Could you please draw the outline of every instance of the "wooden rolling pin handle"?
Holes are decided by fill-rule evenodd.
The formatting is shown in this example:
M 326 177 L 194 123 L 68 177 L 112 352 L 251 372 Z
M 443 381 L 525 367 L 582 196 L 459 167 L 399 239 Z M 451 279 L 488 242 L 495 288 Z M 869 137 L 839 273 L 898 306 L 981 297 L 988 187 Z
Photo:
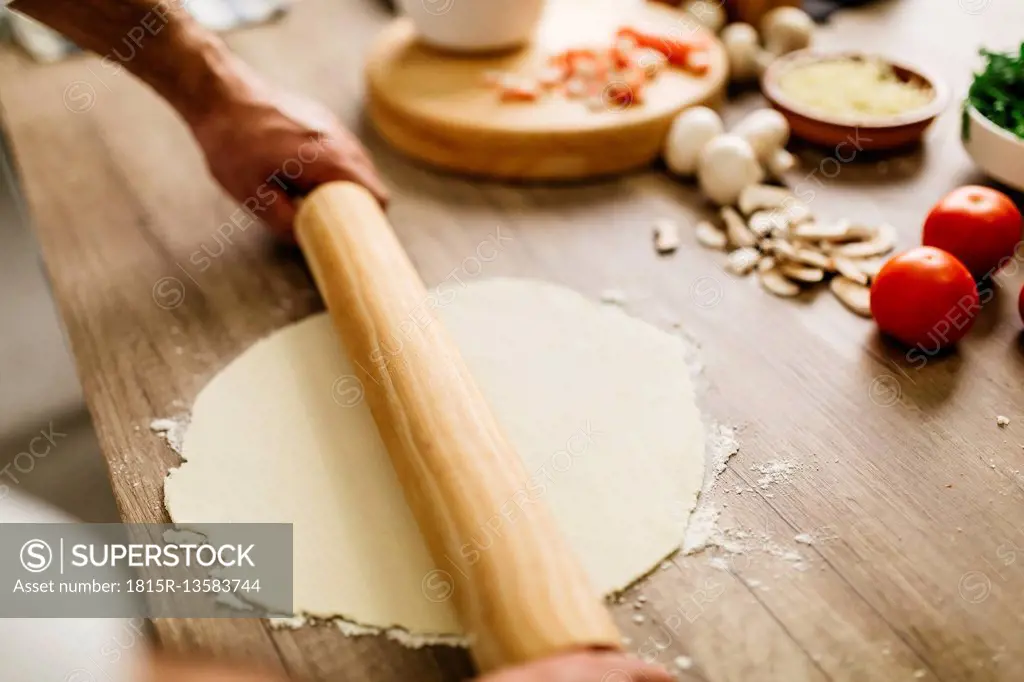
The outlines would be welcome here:
M 332 183 L 319 188 L 302 201 L 296 221 L 296 235 L 348 355 L 361 371 L 366 397 L 401 484 L 438 568 L 423 578 L 424 598 L 435 598 L 427 579 L 450 581 L 450 592 L 479 669 L 486 671 L 583 648 L 617 649 L 621 639 L 608 613 L 556 525 L 543 499 L 531 499 L 528 475 L 490 410 L 455 345 L 433 311 L 434 296 L 428 293 L 374 198 L 365 189 L 350 183 Z M 489 547 L 476 547 L 473 538 L 488 532 L 494 519 L 504 517 L 499 533 L 488 534 Z

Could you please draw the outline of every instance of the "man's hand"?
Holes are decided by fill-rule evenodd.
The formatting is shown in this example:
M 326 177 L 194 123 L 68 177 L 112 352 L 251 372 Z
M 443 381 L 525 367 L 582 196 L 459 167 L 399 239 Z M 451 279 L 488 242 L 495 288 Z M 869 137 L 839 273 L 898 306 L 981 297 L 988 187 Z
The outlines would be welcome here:
M 320 183 L 347 179 L 364 185 L 383 202 L 387 194 L 363 148 L 322 105 L 269 87 L 215 35 L 192 19 L 181 0 L 14 0 L 13 7 L 51 26 L 80 45 L 131 71 L 167 100 L 190 126 L 203 150 L 214 177 L 239 201 L 283 235 L 290 232 L 295 211 L 293 195 L 307 193 Z
M 190 121 L 195 136 L 203 150 L 212 175 L 243 207 L 253 212 L 278 233 L 287 237 L 290 233 L 296 210 L 294 199 L 310 192 L 321 184 L 339 180 L 348 180 L 365 186 L 384 204 L 388 194 L 366 152 L 356 138 L 340 124 L 330 112 L 317 102 L 263 87 L 258 90 L 238 94 L 205 111 L 201 118 Z
M 478 679 L 477 682 L 674 682 L 674 678 L 663 668 L 649 664 L 616 652 L 578 652 L 548 658 L 516 667 L 503 669 Z

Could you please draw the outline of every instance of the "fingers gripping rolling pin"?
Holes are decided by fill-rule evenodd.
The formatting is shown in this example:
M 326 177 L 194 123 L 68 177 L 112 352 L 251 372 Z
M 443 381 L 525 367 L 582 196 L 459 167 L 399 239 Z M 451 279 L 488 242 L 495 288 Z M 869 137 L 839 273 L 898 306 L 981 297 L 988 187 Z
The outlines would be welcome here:
M 427 291 L 375 200 L 366 190 L 349 182 L 323 185 L 304 200 L 296 220 L 296 234 L 339 335 L 352 361 L 376 375 L 362 377 L 369 405 L 411 508 L 438 567 L 449 570 L 455 582 L 452 597 L 479 669 L 485 671 L 585 648 L 618 649 L 620 638 L 609 615 L 557 527 L 543 499 L 528 502 L 515 522 L 507 524 L 491 546 L 468 562 L 460 548 L 487 521 L 521 498 L 529 486 L 527 473 L 495 419 L 446 330 L 434 316 Z

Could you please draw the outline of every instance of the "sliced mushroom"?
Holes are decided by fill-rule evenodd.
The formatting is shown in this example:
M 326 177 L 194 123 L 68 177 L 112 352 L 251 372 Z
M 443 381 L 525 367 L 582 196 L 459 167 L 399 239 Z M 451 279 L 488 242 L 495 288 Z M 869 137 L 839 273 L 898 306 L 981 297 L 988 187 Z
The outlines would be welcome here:
M 888 258 L 879 257 L 874 258 L 853 260 L 853 262 L 868 278 L 872 279 L 877 276 L 883 265 L 887 262 Z
M 758 210 L 765 209 L 782 209 L 790 202 L 797 200 L 788 188 L 763 184 L 753 184 L 744 188 L 740 194 L 738 201 L 738 207 L 742 213 L 749 215 Z
M 721 216 L 727 230 L 725 230 L 730 242 L 734 245 L 741 248 L 755 246 L 758 240 L 756 234 L 750 230 L 740 215 L 731 207 L 726 206 L 721 208 Z
M 833 267 L 840 275 L 857 283 L 863 285 L 868 285 L 868 276 L 859 267 L 856 261 L 846 257 L 840 256 L 833 256 L 832 261 Z
M 786 260 L 796 260 L 797 249 L 787 241 L 782 239 L 767 239 L 763 244 L 764 249 Z
M 748 218 L 748 225 L 755 234 L 760 237 L 765 237 L 775 233 L 780 233 L 788 230 L 788 221 L 783 213 L 777 210 L 760 210 L 755 212 Z
M 730 253 L 727 258 L 726 269 L 735 274 L 742 276 L 747 274 L 752 271 L 757 264 L 761 256 L 760 252 L 756 248 L 750 247 L 744 247 L 735 250 Z
M 792 226 L 790 230 L 790 236 L 799 239 L 810 241 L 818 241 L 824 239 L 833 239 L 840 236 L 844 233 L 834 225 L 827 224 L 815 221 L 811 221 Z
M 863 258 L 887 254 L 895 248 L 897 241 L 897 233 L 894 227 L 888 224 L 883 224 L 877 227 L 877 234 L 868 240 L 835 246 L 831 250 L 832 255 L 850 258 Z
M 797 247 L 792 261 L 816 268 L 827 270 L 832 270 L 832 265 L 829 257 L 816 250 L 806 247 Z
M 655 222 L 654 231 L 655 248 L 658 254 L 672 254 L 679 246 L 681 242 L 678 223 L 670 219 L 662 219 Z
M 778 268 L 787 278 L 801 282 L 808 283 L 814 283 L 821 282 L 824 278 L 825 273 L 824 269 L 793 263 L 784 263 Z
M 870 288 L 840 275 L 832 278 L 829 285 L 830 289 L 839 301 L 852 312 L 865 317 L 871 317 L 870 302 Z
M 873 239 L 885 229 L 884 224 L 880 225 L 875 225 L 853 221 L 844 221 L 848 233 L 852 235 L 852 239 L 861 240 Z
M 729 242 L 726 233 L 709 221 L 700 221 L 695 228 L 695 233 L 698 243 L 705 247 L 717 250 L 724 250 Z
M 763 272 L 775 268 L 777 263 L 775 257 L 768 255 L 764 255 L 766 256 L 762 256 L 757 265 L 758 272 Z
M 813 219 L 813 215 L 809 207 L 803 201 L 795 200 L 786 205 L 783 210 L 787 218 L 790 225 L 796 225 L 807 222 Z
M 823 223 L 813 221 L 795 225 L 791 229 L 791 236 L 808 241 L 821 241 L 836 243 L 873 238 L 876 234 L 875 230 L 866 226 L 846 221 L 842 221 L 835 223 Z
M 765 289 L 774 294 L 781 297 L 793 297 L 798 295 L 801 290 L 799 286 L 780 272 L 778 269 L 770 269 L 759 273 L 759 279 L 761 284 Z

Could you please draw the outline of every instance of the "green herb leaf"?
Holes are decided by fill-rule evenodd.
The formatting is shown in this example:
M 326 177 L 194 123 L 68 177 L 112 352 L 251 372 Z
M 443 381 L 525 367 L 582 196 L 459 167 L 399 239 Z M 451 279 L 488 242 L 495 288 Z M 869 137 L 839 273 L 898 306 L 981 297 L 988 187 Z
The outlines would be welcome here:
M 986 66 L 982 72 L 976 73 L 968 94 L 967 103 L 977 109 L 980 114 L 998 126 L 1024 138 L 1024 44 L 1023 42 L 1017 52 L 999 53 L 983 49 L 979 52 L 986 59 Z M 966 110 L 963 134 L 966 140 L 967 131 Z

